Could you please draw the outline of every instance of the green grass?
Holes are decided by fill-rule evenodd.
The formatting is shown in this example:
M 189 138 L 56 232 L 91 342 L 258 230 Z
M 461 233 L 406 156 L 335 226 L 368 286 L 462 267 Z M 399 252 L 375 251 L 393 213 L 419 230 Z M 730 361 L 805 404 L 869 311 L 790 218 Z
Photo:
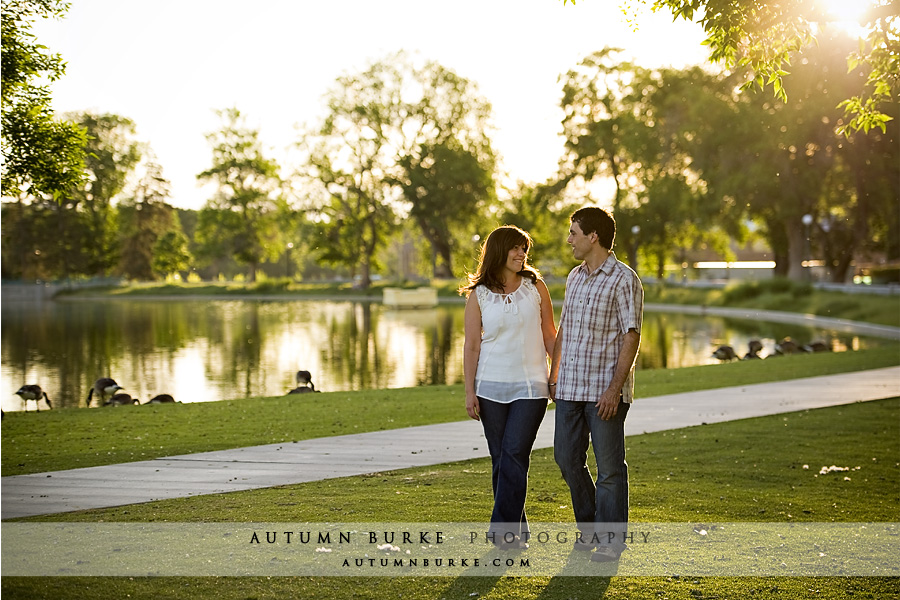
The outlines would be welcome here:
M 629 437 L 627 441 L 632 487 L 632 521 L 899 521 L 900 510 L 900 400 L 894 399 Z M 289 398 L 252 399 L 204 404 L 10 414 L 3 421 L 2 466 L 4 475 L 146 459 L 152 457 L 463 419 L 461 386 L 401 390 L 322 394 L 315 403 Z M 900 578 L 667 577 L 401 578 L 232 577 L 170 578 L 2 578 L 2 592 L 6 598 L 87 600 L 130 598 L 224 600 L 301 598 L 506 599 L 661 599 L 900 598 Z M 490 461 L 479 460 L 230 494 L 197 497 L 27 519 L 31 521 L 373 521 L 421 521 L 423 514 L 433 521 L 480 521 L 490 512 Z M 900 365 L 900 345 L 884 344 L 879 349 L 637 373 L 638 397 Z M 742 291 L 728 296 L 728 305 L 790 310 L 897 325 L 900 315 L 895 298 L 770 290 L 741 299 Z M 534 452 L 528 506 L 533 521 L 570 521 L 569 497 L 548 449 Z M 722 291 L 650 288 L 647 302 L 723 305 Z M 834 464 L 861 468 L 847 481 L 840 477 L 813 477 L 820 467 Z M 448 283 L 440 293 L 448 297 L 456 286 Z M 331 292 L 307 289 L 308 295 Z
M 786 522 L 897 522 L 900 518 L 900 399 L 885 400 L 632 436 L 627 441 L 632 487 L 631 519 L 636 522 L 759 521 Z M 514 578 L 263 578 L 3 578 L 1 591 L 9 598 L 189 598 L 203 600 L 302 598 L 513 598 L 549 600 L 574 598 L 643 599 L 674 598 L 892 598 L 900 594 L 900 578 L 716 577 Z M 230 494 L 179 499 L 29 519 L 33 521 L 93 522 L 101 521 L 288 522 L 421 521 L 423 513 L 432 522 L 482 521 L 491 509 L 490 460 L 476 460 Z M 534 452 L 530 481 L 529 510 L 533 521 L 571 521 L 568 493 L 554 463 L 551 448 Z M 856 467 L 847 481 L 842 474 L 817 477 L 818 469 L 831 464 Z
M 4 476 L 135 461 L 174 455 L 462 420 L 466 419 L 462 385 L 383 390 L 321 393 L 313 401 L 307 396 L 290 396 L 198 403 L 87 409 L 78 408 L 36 412 L 16 412 L 5 415 L 2 432 L 2 472 Z M 636 378 L 637 398 L 892 366 L 900 363 L 900 344 L 887 342 L 877 348 L 853 352 L 794 355 L 764 360 L 684 368 L 638 371 Z

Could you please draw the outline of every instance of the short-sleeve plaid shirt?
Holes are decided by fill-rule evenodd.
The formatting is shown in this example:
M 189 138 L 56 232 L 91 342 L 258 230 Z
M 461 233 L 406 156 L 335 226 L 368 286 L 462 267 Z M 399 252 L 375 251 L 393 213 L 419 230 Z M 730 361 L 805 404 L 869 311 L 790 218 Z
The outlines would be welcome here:
M 625 334 L 632 329 L 641 332 L 644 293 L 640 280 L 634 271 L 616 259 L 611 251 L 609 256 L 595 272 L 589 272 L 585 262 L 574 268 L 568 276 L 560 326 L 563 341 L 560 358 L 556 392 L 556 398 L 571 401 L 597 402 L 612 380 Z M 634 369 L 633 367 L 622 389 L 623 401 L 631 403 L 634 396 Z

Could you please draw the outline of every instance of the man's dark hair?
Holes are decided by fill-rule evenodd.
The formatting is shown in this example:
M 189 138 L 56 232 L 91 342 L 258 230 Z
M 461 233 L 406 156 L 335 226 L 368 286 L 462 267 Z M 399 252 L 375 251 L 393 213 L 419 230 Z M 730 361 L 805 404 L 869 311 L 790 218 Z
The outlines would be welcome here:
M 585 207 L 576 211 L 571 215 L 570 220 L 573 223 L 577 223 L 584 234 L 596 233 L 598 236 L 598 241 L 601 246 L 611 250 L 615 239 L 616 228 L 615 221 L 612 215 L 607 211 L 597 207 Z

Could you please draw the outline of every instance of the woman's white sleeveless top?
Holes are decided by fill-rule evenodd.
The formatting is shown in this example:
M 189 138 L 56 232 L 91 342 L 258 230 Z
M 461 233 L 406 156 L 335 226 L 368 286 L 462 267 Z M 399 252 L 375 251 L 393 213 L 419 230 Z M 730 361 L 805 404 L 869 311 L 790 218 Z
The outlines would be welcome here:
M 549 397 L 547 356 L 543 340 L 541 325 L 541 297 L 534 284 L 524 276 L 518 289 L 510 294 L 499 294 L 491 291 L 484 285 L 477 286 L 475 291 L 481 312 L 482 326 L 482 339 L 475 381 L 476 396 L 502 403 L 525 398 L 545 398 Z

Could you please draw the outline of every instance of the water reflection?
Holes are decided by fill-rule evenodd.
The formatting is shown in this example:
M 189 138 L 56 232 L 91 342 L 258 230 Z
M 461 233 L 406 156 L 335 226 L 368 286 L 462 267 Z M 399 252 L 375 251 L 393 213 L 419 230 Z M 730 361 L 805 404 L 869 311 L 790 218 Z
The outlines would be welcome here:
M 441 305 L 435 309 L 402 311 L 388 309 L 378 303 L 283 301 L 198 301 L 108 300 L 30 303 L 6 302 L 2 303 L 2 410 L 23 410 L 24 402 L 13 394 L 24 382 L 41 384 L 56 407 L 85 407 L 89 388 L 97 377 L 113 377 L 133 396 L 143 401 L 166 392 L 182 402 L 201 402 L 245 397 L 282 395 L 295 386 L 294 377 L 298 369 L 310 370 L 317 389 L 331 391 L 402 387 L 462 382 L 463 305 Z M 766 347 L 762 355 L 773 352 L 775 341 L 789 335 L 802 343 L 821 338 L 838 347 L 858 348 L 867 342 L 855 336 L 780 324 L 651 312 L 646 313 L 638 368 L 672 368 L 717 362 L 710 355 L 716 346 L 727 342 L 743 355 L 750 339 L 761 339 Z

